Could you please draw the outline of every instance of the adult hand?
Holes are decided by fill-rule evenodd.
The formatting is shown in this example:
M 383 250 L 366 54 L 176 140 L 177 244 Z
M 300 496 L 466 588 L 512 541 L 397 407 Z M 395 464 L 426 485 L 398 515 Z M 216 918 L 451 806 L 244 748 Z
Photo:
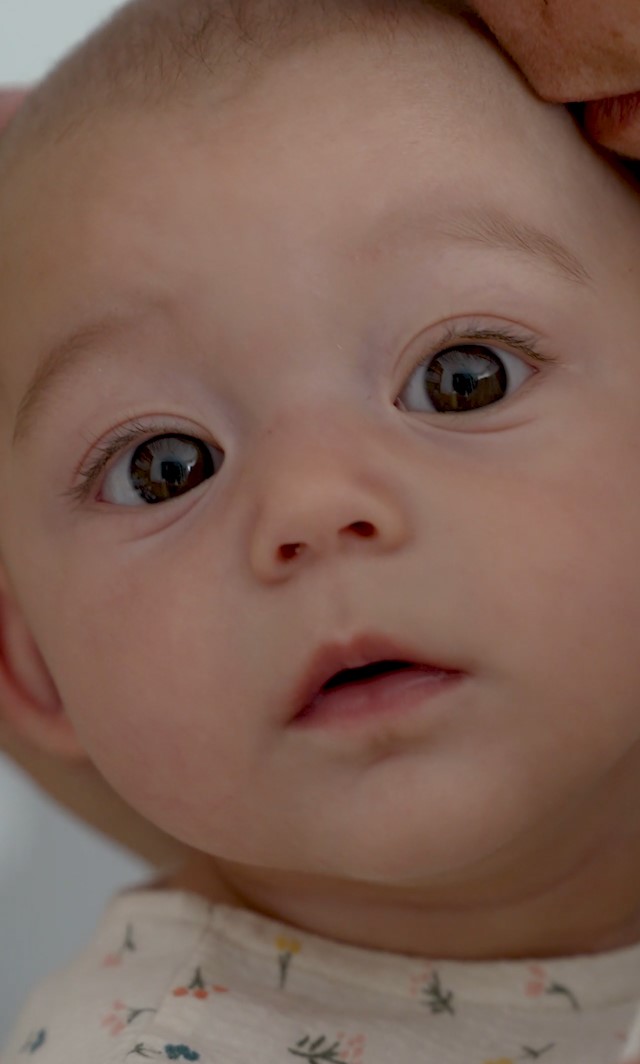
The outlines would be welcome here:
M 640 3 L 636 0 L 468 0 L 468 7 L 481 18 L 518 65 L 531 85 L 543 99 L 558 102 L 586 103 L 583 119 L 587 133 L 605 147 L 627 157 L 640 158 Z

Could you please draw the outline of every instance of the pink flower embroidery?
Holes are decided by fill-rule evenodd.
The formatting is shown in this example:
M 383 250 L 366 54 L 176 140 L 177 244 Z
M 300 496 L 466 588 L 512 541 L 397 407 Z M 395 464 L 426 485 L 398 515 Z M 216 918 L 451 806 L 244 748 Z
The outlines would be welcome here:
M 530 965 L 528 969 L 533 978 L 529 982 L 526 987 L 526 994 L 529 996 L 539 996 L 545 992 L 546 976 L 544 968 L 541 965 Z
M 102 963 L 104 967 L 113 967 L 121 965 L 121 958 L 116 954 L 108 954 L 104 959 Z

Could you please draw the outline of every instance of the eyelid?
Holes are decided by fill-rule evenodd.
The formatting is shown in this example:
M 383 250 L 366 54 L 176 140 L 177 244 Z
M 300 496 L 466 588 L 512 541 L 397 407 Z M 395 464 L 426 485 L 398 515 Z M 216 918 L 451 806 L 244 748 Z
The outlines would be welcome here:
M 137 419 L 112 431 L 105 440 L 92 448 L 89 457 L 76 473 L 84 481 L 62 493 L 63 497 L 68 497 L 80 504 L 86 500 L 92 487 L 113 456 L 120 453 L 129 445 L 143 439 L 149 440 L 156 436 L 165 435 L 197 435 L 184 428 L 177 427 L 179 418 L 147 424 Z
M 462 319 L 440 323 L 441 332 L 434 337 L 430 336 L 426 348 L 417 360 L 413 361 L 404 386 L 400 392 L 400 397 L 417 371 L 428 367 L 433 358 L 464 345 L 483 345 L 510 350 L 512 357 L 523 355 L 531 361 L 546 364 L 554 364 L 558 362 L 557 356 L 544 352 L 540 348 L 541 338 L 516 324 L 498 323 L 488 326 L 480 322 L 477 317 Z M 474 416 L 481 416 L 486 412 L 494 413 L 493 405 L 473 411 Z M 426 411 L 419 411 L 423 416 L 444 417 L 454 417 L 452 415 Z M 537 374 L 540 370 L 532 369 L 532 374 Z M 393 403 L 401 401 L 398 397 Z M 417 345 L 415 340 L 411 346 Z
M 449 323 L 443 335 L 438 338 L 427 357 L 432 357 L 435 353 L 440 352 L 457 343 L 466 342 L 489 343 L 497 344 L 509 347 L 527 356 L 533 360 L 543 363 L 553 363 L 557 361 L 555 357 L 540 350 L 540 338 L 529 332 L 521 330 L 514 326 L 502 325 L 487 327 L 478 324 L 473 320 L 469 323 Z

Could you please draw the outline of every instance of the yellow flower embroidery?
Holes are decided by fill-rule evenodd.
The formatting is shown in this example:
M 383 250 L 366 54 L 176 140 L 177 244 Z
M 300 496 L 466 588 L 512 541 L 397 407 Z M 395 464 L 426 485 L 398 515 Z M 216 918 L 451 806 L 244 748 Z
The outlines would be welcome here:
M 278 936 L 275 941 L 275 944 L 279 954 L 278 958 L 280 971 L 280 989 L 284 989 L 290 963 L 293 956 L 301 951 L 301 943 L 295 938 L 289 938 L 285 936 Z
M 276 946 L 280 953 L 281 952 L 295 954 L 299 952 L 301 948 L 301 944 L 297 939 L 293 938 L 290 939 L 284 936 L 278 936 L 276 940 Z

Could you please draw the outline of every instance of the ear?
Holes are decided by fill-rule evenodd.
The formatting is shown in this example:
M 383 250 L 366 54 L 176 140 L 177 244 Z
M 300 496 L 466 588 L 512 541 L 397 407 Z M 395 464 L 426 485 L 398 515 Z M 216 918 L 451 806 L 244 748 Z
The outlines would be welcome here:
M 9 583 L 2 563 L 0 563 L 0 724 L 31 746 L 43 752 L 74 762 L 89 760 L 65 711 L 54 682 Z

